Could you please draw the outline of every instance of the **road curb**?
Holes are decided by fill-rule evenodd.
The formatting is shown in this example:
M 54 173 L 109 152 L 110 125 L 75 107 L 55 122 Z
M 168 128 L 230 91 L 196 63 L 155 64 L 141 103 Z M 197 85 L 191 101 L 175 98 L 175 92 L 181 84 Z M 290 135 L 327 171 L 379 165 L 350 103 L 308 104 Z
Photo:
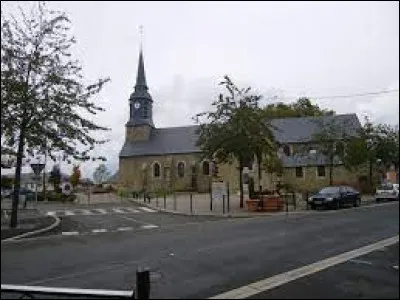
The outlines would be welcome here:
M 57 216 L 49 216 L 52 217 L 55 221 L 55 222 L 47 227 L 32 231 L 28 232 L 12 237 L 1 240 L 1 243 L 6 242 L 18 240 L 23 238 L 28 237 L 42 233 L 49 231 L 59 226 L 59 225 L 61 221 Z

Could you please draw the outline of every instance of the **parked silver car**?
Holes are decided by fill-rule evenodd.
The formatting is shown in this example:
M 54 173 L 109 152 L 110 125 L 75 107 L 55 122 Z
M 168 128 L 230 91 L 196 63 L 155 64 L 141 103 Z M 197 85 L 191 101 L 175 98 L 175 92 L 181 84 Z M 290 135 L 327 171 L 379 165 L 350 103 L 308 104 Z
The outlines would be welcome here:
M 399 184 L 386 183 L 381 185 L 376 189 L 375 198 L 376 202 L 378 202 L 384 200 L 399 200 Z

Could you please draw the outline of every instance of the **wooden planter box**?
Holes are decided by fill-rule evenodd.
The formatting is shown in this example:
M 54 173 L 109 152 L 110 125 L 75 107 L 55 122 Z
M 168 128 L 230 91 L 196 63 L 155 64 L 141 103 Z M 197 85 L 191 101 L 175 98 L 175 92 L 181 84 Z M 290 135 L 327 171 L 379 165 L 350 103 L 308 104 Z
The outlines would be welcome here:
M 259 202 L 259 200 L 257 199 L 250 199 L 246 200 L 246 201 L 248 209 L 248 211 L 255 212 L 258 210 Z
M 282 211 L 284 208 L 284 204 L 282 200 L 279 196 L 271 195 L 264 195 L 260 198 L 247 200 L 248 211 L 257 212 L 255 211 L 260 211 L 273 212 Z M 260 201 L 262 201 L 262 205 L 261 206 Z

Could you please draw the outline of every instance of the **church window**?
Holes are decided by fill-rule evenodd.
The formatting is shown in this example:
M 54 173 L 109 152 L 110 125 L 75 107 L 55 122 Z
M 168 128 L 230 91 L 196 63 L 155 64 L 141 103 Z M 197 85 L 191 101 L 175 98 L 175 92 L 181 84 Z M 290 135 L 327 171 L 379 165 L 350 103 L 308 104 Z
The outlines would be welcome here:
M 160 164 L 157 162 L 155 162 L 153 166 L 153 176 L 157 178 L 160 177 Z
M 208 161 L 204 161 L 202 165 L 203 176 L 204 175 L 209 175 L 210 173 L 210 165 Z
M 184 168 L 185 166 L 183 162 L 179 162 L 177 166 L 178 176 L 180 177 L 184 177 Z

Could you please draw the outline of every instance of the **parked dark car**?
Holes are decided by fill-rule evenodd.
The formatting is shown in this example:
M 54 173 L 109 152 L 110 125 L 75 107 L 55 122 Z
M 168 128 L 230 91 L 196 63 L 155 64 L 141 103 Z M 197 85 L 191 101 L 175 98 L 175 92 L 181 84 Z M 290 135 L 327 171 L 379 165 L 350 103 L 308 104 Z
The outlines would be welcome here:
M 360 205 L 361 201 L 360 195 L 359 191 L 356 190 L 351 187 L 347 186 L 332 186 L 323 188 L 317 193 L 312 196 L 307 200 L 312 209 L 316 209 L 316 207 L 328 207 L 338 209 L 346 205 L 351 205 L 356 207 Z

